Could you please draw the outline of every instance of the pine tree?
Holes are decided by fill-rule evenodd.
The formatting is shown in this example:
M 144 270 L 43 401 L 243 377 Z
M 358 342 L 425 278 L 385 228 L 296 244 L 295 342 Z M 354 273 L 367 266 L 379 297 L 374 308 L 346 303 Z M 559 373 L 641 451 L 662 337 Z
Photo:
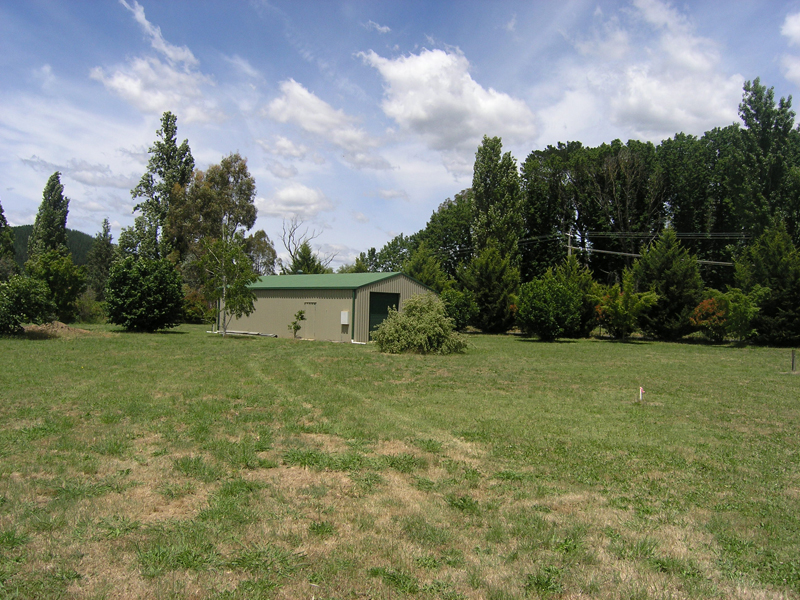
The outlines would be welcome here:
M 658 296 L 657 302 L 645 310 L 640 317 L 640 324 L 643 331 L 649 335 L 666 340 L 675 340 L 691 332 L 693 328 L 690 318 L 702 295 L 703 285 L 696 258 L 680 245 L 674 230 L 666 229 L 657 242 L 645 250 L 633 267 L 634 278 L 640 291 L 654 291 Z

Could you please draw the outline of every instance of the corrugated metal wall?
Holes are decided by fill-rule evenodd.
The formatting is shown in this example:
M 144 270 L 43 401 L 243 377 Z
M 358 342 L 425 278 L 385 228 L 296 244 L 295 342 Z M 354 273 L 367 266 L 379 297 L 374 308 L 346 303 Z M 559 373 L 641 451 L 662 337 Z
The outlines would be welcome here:
M 298 310 L 305 310 L 307 320 L 302 322 L 297 337 L 347 342 L 353 339 L 359 342 L 369 342 L 369 326 L 370 292 L 400 293 L 400 310 L 406 300 L 415 294 L 430 293 L 429 289 L 405 276 L 399 275 L 386 280 L 356 289 L 355 312 L 353 316 L 353 290 L 255 290 L 255 309 L 252 314 L 231 322 L 228 330 L 274 334 L 282 338 L 292 338 L 292 333 L 288 328 Z M 348 311 L 349 325 L 341 325 L 341 311 Z
M 416 294 L 430 293 L 430 289 L 401 274 L 390 279 L 359 288 L 356 292 L 355 313 L 354 323 L 355 329 L 355 341 L 364 342 L 369 341 L 369 311 L 370 305 L 369 292 L 400 293 L 400 310 L 407 299 Z
M 306 321 L 301 322 L 301 328 L 298 332 L 298 338 L 307 338 L 348 342 L 351 338 L 352 315 L 349 315 L 350 325 L 341 325 L 341 311 L 352 312 L 352 290 L 256 290 L 255 310 L 249 315 L 233 321 L 229 329 L 233 330 L 275 334 L 283 338 L 292 338 L 292 333 L 288 328 L 298 310 L 304 310 L 306 314 Z

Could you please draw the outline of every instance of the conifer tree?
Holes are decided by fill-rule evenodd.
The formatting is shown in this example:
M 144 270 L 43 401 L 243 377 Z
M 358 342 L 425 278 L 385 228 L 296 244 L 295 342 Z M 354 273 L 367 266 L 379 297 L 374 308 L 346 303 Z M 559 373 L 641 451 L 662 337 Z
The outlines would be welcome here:
M 8 280 L 16 271 L 16 267 L 14 257 L 14 237 L 3 212 L 2 205 L 0 205 L 0 282 Z
M 113 261 L 114 254 L 109 222 L 107 218 L 104 218 L 102 226 L 102 231 L 97 233 L 93 244 L 87 256 L 87 283 L 95 293 L 95 296 L 98 301 L 103 301 L 109 270 Z

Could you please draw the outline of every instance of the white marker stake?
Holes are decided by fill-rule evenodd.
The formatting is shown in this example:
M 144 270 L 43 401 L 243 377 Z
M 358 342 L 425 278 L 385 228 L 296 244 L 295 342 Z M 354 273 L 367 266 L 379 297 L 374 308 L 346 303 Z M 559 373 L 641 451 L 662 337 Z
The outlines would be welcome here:
M 644 391 L 643 387 L 640 386 L 639 391 L 639 401 L 642 402 L 643 400 Z

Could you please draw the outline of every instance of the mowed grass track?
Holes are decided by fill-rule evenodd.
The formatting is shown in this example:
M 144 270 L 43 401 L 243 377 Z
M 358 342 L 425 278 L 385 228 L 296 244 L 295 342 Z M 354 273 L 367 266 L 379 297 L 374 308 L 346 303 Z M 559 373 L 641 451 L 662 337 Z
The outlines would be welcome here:
M 90 333 L 55 339 L 0 339 L 0 598 L 537 598 L 798 598 L 800 589 L 800 378 L 791 374 L 789 350 L 593 340 L 545 344 L 510 336 L 472 336 L 468 353 L 450 357 L 386 356 L 368 346 L 207 335 L 202 327 L 185 326 L 167 334 L 139 335 L 96 326 Z

